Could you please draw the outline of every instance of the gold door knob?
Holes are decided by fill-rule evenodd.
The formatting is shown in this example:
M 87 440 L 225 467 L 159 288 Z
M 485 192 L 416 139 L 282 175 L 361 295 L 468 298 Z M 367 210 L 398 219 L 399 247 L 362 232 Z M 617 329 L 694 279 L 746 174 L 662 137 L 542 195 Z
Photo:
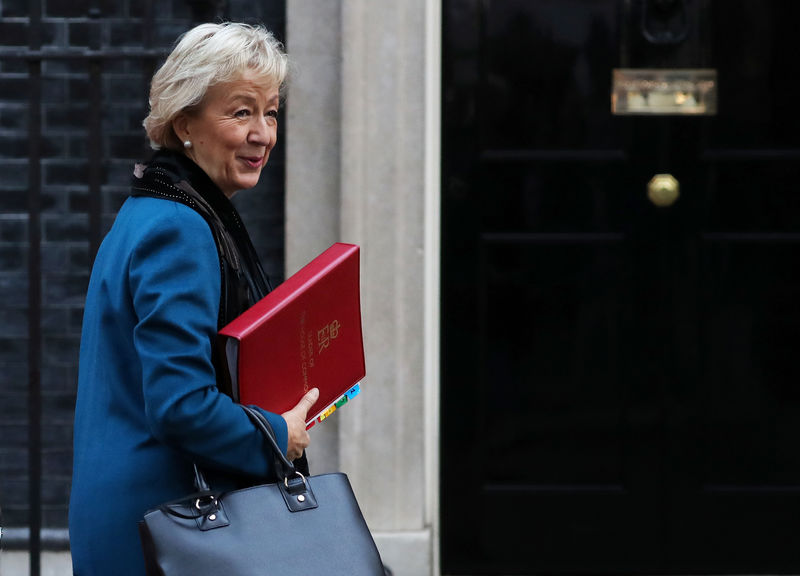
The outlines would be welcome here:
M 679 198 L 680 192 L 680 186 L 678 181 L 670 174 L 655 174 L 648 183 L 648 197 L 653 204 L 659 207 L 666 207 L 670 206 Z

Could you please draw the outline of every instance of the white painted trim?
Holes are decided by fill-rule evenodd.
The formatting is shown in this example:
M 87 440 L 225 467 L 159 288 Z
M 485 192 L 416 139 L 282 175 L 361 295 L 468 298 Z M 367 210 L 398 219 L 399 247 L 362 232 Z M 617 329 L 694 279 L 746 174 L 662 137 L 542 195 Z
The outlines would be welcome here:
M 426 522 L 432 529 L 431 547 L 432 576 L 440 576 L 439 542 L 440 536 L 439 502 L 440 498 L 439 455 L 440 397 L 440 331 L 441 221 L 440 217 L 441 195 L 441 89 L 442 0 L 427 0 L 425 19 L 425 171 L 424 175 L 425 213 L 425 251 L 424 298 L 425 318 L 424 333 L 425 445 L 426 494 L 425 513 Z
M 42 552 L 40 570 L 41 576 L 73 576 L 71 556 L 69 552 Z M 0 551 L 0 574 L 12 576 L 29 576 L 30 572 L 30 559 L 29 552 L 25 551 Z
M 384 564 L 390 568 L 396 576 L 426 576 L 432 573 L 431 544 L 432 538 L 429 530 L 420 530 L 418 531 L 405 531 L 373 532 L 372 534 Z

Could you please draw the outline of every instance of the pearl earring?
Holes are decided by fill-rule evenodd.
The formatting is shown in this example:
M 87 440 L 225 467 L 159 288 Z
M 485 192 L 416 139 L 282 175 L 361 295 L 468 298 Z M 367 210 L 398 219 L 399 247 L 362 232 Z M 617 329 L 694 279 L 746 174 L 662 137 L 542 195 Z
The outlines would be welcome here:
M 192 147 L 192 142 L 189 140 L 187 140 L 183 142 L 183 145 L 185 149 L 188 149 Z

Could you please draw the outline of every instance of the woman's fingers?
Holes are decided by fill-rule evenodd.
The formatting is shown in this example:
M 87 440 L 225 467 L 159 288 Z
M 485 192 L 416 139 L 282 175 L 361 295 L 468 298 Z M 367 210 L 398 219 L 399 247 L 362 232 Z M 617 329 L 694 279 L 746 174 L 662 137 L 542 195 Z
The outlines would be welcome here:
M 305 449 L 310 444 L 310 437 L 306 429 L 305 424 L 308 412 L 317 401 L 319 397 L 319 393 L 318 389 L 314 388 L 303 396 L 296 406 L 282 415 L 287 424 L 288 437 L 287 456 L 288 460 L 294 460 L 300 457 Z

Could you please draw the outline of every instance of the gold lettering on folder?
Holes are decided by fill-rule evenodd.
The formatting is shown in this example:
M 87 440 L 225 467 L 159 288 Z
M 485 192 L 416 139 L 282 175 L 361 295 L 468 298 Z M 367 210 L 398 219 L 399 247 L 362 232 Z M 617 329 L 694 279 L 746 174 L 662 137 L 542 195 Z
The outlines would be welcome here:
M 332 340 L 338 337 L 340 328 L 341 326 L 338 320 L 334 320 L 325 326 L 317 332 L 318 342 L 318 354 L 322 352 L 325 349 L 329 348 Z

